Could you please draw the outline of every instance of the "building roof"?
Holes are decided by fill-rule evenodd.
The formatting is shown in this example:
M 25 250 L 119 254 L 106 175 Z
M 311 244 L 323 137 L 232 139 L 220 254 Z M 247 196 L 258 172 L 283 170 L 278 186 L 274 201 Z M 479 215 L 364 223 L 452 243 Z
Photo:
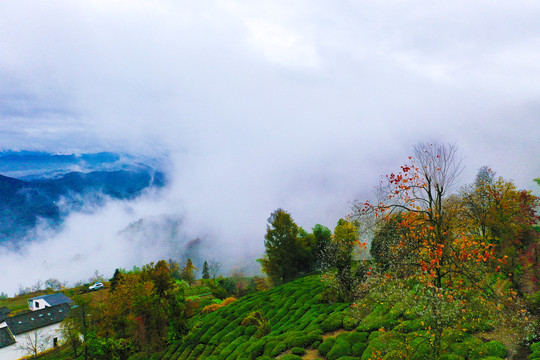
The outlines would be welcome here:
M 71 303 L 72 301 L 71 299 L 62 293 L 56 293 L 54 294 L 44 295 L 28 299 L 29 304 L 32 300 L 42 299 L 46 301 L 51 306 L 53 306 L 66 303 Z
M 11 312 L 10 309 L 5 306 L 0 308 L 0 323 L 4 321 L 7 317 L 8 319 L 8 314 Z
M 14 344 L 16 342 L 11 332 L 8 327 L 2 327 L 4 328 L 0 328 L 0 349 L 7 346 Z
M 10 313 L 11 311 L 8 307 L 4 306 L 2 307 L 0 307 L 0 314 L 4 314 L 6 315 Z
M 68 315 L 71 307 L 65 303 L 63 304 L 57 305 L 38 310 L 16 315 L 5 320 L 13 335 L 16 335 L 37 329 L 63 321 Z

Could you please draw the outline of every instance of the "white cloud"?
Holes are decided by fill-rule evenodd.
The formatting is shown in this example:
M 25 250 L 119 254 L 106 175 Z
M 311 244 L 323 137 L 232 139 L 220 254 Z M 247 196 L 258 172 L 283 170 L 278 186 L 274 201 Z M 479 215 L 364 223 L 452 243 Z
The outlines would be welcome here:
M 239 1 L 200 2 L 194 1 L 56 1 L 1 2 L 0 8 L 0 148 L 29 148 L 64 152 L 110 150 L 145 153 L 170 153 L 174 164 L 171 190 L 146 215 L 184 214 L 190 237 L 198 232 L 209 234 L 230 248 L 261 249 L 266 218 L 277 206 L 287 208 L 302 226 L 309 228 L 318 222 L 331 226 L 348 211 L 347 201 L 368 196 L 379 175 L 393 170 L 407 157 L 411 144 L 428 139 L 459 143 L 467 168 L 462 181 L 470 182 L 479 166 L 487 164 L 522 187 L 533 188 L 531 179 L 540 175 L 536 136 L 540 131 L 538 119 L 540 6 L 537 2 L 456 1 L 449 3 L 410 1 L 377 2 L 277 1 L 266 3 Z M 105 213 L 76 222 L 59 239 L 78 238 L 87 221 L 100 229 L 100 221 L 123 226 L 132 219 L 119 210 L 104 218 Z

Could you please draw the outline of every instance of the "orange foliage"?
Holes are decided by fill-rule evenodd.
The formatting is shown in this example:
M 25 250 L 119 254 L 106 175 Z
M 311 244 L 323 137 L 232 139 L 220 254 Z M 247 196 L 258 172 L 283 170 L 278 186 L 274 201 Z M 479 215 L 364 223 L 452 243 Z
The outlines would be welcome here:
M 219 303 L 221 304 L 213 304 L 206 306 L 202 309 L 202 313 L 210 313 L 215 311 L 223 307 L 224 307 L 223 303 Z
M 227 298 L 220 304 L 223 304 L 223 306 L 229 305 L 231 303 L 237 300 L 235 299 L 237 298 L 231 297 Z

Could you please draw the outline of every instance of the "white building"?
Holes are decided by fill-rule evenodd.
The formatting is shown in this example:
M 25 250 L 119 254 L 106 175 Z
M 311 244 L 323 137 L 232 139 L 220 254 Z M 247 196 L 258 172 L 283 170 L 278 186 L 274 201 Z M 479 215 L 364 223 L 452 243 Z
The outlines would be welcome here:
M 71 299 L 62 294 L 52 294 L 33 298 L 28 300 L 29 307 L 31 311 L 13 316 L 0 316 L 0 360 L 15 360 L 20 358 L 29 354 L 31 348 L 37 348 L 39 352 L 52 348 L 58 345 L 61 339 L 60 328 L 60 324 L 69 315 Z

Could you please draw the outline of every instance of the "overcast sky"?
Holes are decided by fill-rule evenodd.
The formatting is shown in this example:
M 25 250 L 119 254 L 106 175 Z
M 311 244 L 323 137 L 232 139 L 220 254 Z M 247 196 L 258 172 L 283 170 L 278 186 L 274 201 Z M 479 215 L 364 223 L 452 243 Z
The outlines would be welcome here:
M 235 247 L 261 251 L 267 216 L 275 209 L 283 206 L 307 230 L 318 222 L 331 227 L 349 211 L 349 201 L 369 197 L 379 176 L 398 169 L 418 141 L 456 142 L 466 167 L 460 181 L 470 183 L 479 167 L 486 164 L 521 188 L 538 190 L 531 179 L 540 176 L 540 3 L 536 1 L 469 1 L 436 2 L 392 0 L 388 1 L 171 1 L 159 0 L 29 1 L 0 1 L 0 149 L 41 150 L 66 153 L 108 150 L 170 157 L 172 186 L 165 193 L 125 207 L 115 204 L 93 217 L 70 219 L 68 231 L 46 244 L 69 242 L 86 236 L 92 228 L 116 232 L 136 217 L 178 214 L 184 218 L 188 235 L 209 234 L 227 248 Z M 113 234 L 97 236 L 114 244 Z

